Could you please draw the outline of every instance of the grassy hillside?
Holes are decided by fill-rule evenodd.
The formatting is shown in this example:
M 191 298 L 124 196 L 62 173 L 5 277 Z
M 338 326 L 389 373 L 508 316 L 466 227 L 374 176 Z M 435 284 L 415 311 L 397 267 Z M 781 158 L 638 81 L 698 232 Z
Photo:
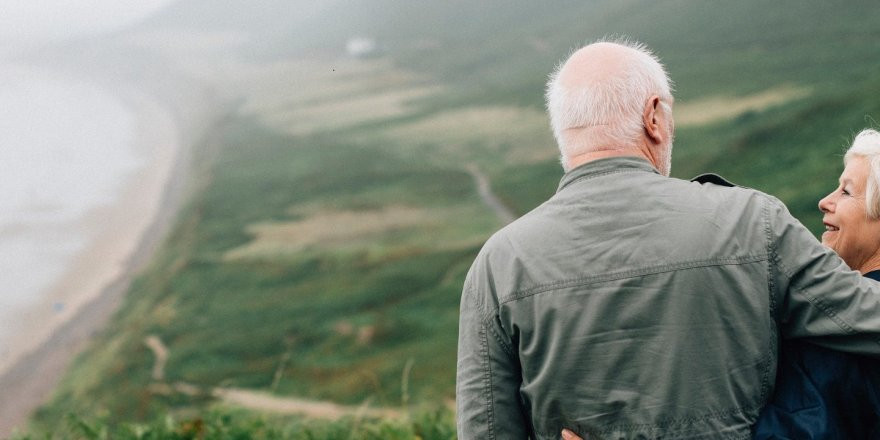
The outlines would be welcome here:
M 451 92 L 459 103 L 509 102 L 540 106 L 544 79 L 551 66 L 584 43 L 608 35 L 625 35 L 646 42 L 663 57 L 676 84 L 679 98 L 686 99 L 715 94 L 748 93 L 766 89 L 781 83 L 807 83 L 836 88 L 861 80 L 880 67 L 875 43 L 880 31 L 875 24 L 880 17 L 880 6 L 869 0 L 844 1 L 786 0 L 771 2 L 704 2 L 693 0 L 623 0 L 561 1 L 549 5 L 526 1 L 437 2 L 399 0 L 349 1 L 344 7 L 328 8 L 313 18 L 314 27 L 293 27 L 271 47 L 287 48 L 268 53 L 280 56 L 303 53 L 306 47 L 340 51 L 348 37 L 363 35 L 375 37 L 402 67 L 430 73 L 454 84 L 463 93 Z
M 374 407 L 445 407 L 453 400 L 459 290 L 468 267 L 482 243 L 501 223 L 479 198 L 469 166 L 487 174 L 496 193 L 518 214 L 528 211 L 552 194 L 562 174 L 542 110 L 541 95 L 546 74 L 573 47 L 607 33 L 628 34 L 649 44 L 664 59 L 676 84 L 678 125 L 673 174 L 685 178 L 708 170 L 779 196 L 814 232 L 821 227 L 815 202 L 836 184 L 842 151 L 854 133 L 880 116 L 880 57 L 875 57 L 880 7 L 871 2 L 800 1 L 708 3 L 696 0 L 567 2 L 552 7 L 532 2 L 415 2 L 384 0 L 338 4 L 308 10 L 314 19 L 305 29 L 283 30 L 274 26 L 248 49 L 249 76 L 222 84 L 241 86 L 241 111 L 220 125 L 198 153 L 200 191 L 182 213 L 178 225 L 150 268 L 138 279 L 111 325 L 74 364 L 51 402 L 34 417 L 38 429 L 59 430 L 67 412 L 105 419 L 109 427 L 123 421 L 151 420 L 165 413 L 194 418 L 222 400 L 212 391 L 232 389 Z M 383 59 L 340 61 L 337 50 L 350 35 L 371 34 L 388 47 Z M 157 17 L 151 26 L 186 28 L 204 2 L 191 1 L 171 15 Z M 154 353 L 146 340 L 160 341 L 170 353 L 162 375 L 156 377 Z M 198 26 L 231 30 L 240 24 L 220 20 Z M 247 21 L 272 20 L 272 14 L 249 14 Z

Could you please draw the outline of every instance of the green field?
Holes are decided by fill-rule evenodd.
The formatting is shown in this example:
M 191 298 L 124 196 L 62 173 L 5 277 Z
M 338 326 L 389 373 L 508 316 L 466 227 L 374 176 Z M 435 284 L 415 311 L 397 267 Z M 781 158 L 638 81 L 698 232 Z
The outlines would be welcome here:
M 719 116 L 678 125 L 672 175 L 684 178 L 715 171 L 738 183 L 777 195 L 814 232 L 822 228 L 816 202 L 836 185 L 843 151 L 856 132 L 880 119 L 879 5 L 868 1 L 703 2 L 695 0 L 562 2 L 552 8 L 523 0 L 517 7 L 499 1 L 414 3 L 386 0 L 326 8 L 305 34 L 273 33 L 272 45 L 246 49 L 253 64 L 308 61 L 310 68 L 335 74 L 290 76 L 289 100 L 275 96 L 245 97 L 244 109 L 221 123 L 196 153 L 198 191 L 182 211 L 175 228 L 149 268 L 135 282 L 111 324 L 75 362 L 53 398 L 34 418 L 34 432 L 67 432 L 66 413 L 112 428 L 127 423 L 147 423 L 170 414 L 180 420 L 202 420 L 218 402 L 211 389 L 238 389 L 359 406 L 439 411 L 453 402 L 459 294 L 465 273 L 484 240 L 502 224 L 481 200 L 466 166 L 474 165 L 489 177 L 494 191 L 516 214 L 526 213 L 553 193 L 562 174 L 542 108 L 543 83 L 553 65 L 582 43 L 607 34 L 625 34 L 647 43 L 664 60 L 676 85 L 676 112 Z M 388 46 L 380 59 L 344 62 L 322 55 L 354 33 L 373 35 Z M 152 335 L 170 351 L 163 378 L 152 377 L 154 354 L 143 341 Z M 361 427 L 343 424 L 345 436 L 332 434 L 290 438 L 370 438 Z M 285 436 L 293 436 L 287 421 L 246 417 L 241 426 L 267 422 Z M 443 415 L 437 426 L 452 423 Z M 724 113 L 725 104 L 739 110 Z

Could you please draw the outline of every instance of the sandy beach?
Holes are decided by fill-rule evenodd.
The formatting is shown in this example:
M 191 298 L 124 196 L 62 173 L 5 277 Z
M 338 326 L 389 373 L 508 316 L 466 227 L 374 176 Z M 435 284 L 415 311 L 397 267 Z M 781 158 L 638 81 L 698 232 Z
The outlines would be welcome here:
M 0 388 L 4 397 L 0 400 L 0 438 L 6 438 L 16 427 L 21 428 L 30 413 L 50 397 L 53 389 L 76 354 L 84 348 L 92 335 L 104 326 L 121 301 L 134 275 L 146 265 L 170 226 L 185 191 L 186 170 L 189 165 L 189 145 L 183 145 L 181 131 L 169 112 L 153 98 L 135 89 L 114 88 L 113 93 L 124 101 L 136 118 L 135 149 L 144 160 L 139 169 L 127 179 L 115 202 L 92 210 L 77 224 L 80 231 L 92 239 L 61 278 L 40 297 L 39 303 L 22 312 L 10 326 L 16 329 L 16 341 L 0 361 Z

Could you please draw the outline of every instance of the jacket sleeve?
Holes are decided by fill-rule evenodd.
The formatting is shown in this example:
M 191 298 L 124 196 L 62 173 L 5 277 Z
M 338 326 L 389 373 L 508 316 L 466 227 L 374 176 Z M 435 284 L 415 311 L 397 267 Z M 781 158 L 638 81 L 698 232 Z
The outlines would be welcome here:
M 518 357 L 509 339 L 505 336 L 496 313 L 485 313 L 486 296 L 490 290 L 475 279 L 473 267 L 465 284 L 461 302 L 458 350 L 456 394 L 458 438 L 462 440 L 477 439 L 517 440 L 530 438 L 519 395 L 522 380 Z
M 784 338 L 806 338 L 818 345 L 842 351 L 880 356 L 880 283 L 869 279 L 850 269 L 834 251 L 822 245 L 800 222 L 793 218 L 783 204 L 773 197 L 766 206 L 767 230 L 770 241 L 771 280 L 780 330 Z

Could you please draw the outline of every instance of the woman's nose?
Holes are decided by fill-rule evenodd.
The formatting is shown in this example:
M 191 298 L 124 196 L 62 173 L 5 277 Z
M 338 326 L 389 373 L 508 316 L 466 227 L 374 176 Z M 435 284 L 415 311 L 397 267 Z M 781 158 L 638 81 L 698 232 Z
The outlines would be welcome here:
M 824 213 L 832 212 L 834 207 L 833 196 L 833 192 L 820 200 L 818 204 L 819 210 Z

